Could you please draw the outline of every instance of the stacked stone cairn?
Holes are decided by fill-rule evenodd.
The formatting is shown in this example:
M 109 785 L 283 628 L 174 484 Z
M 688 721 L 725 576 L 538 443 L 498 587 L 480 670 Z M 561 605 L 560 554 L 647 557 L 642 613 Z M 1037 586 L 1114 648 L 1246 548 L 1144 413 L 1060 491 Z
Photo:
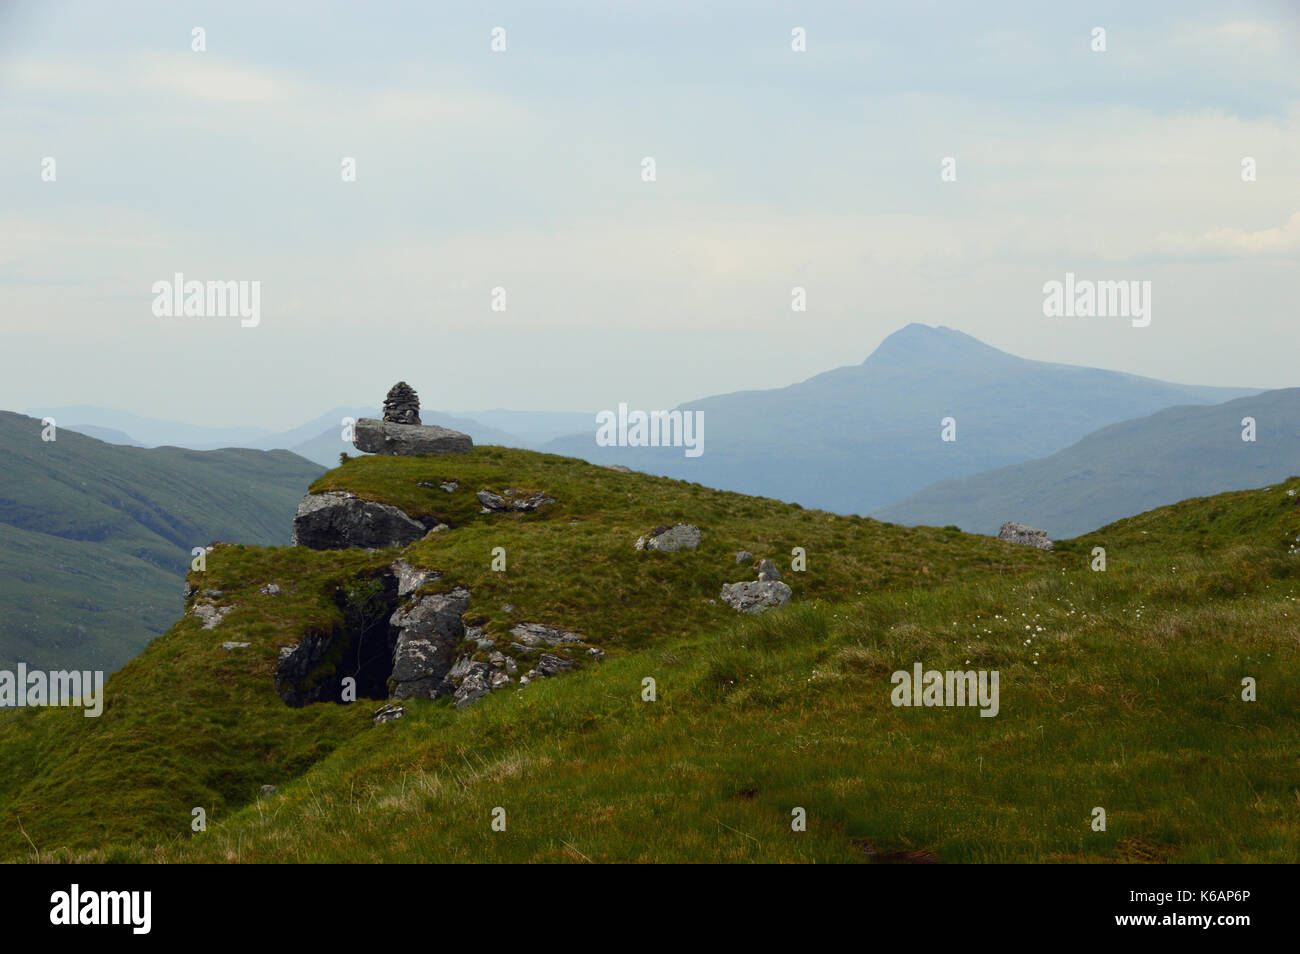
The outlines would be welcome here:
M 383 422 L 411 425 L 422 425 L 419 413 L 419 400 L 416 391 L 404 381 L 400 381 L 390 389 L 383 405 Z

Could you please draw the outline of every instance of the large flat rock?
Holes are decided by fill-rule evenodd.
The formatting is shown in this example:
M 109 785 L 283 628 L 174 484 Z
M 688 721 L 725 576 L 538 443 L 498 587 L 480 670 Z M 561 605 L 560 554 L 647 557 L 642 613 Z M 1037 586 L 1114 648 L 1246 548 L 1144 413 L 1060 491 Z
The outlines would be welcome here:
M 359 450 L 370 453 L 395 456 L 410 456 L 428 454 L 467 453 L 473 449 L 473 442 L 469 435 L 435 425 L 415 425 L 392 423 L 374 419 L 362 418 L 354 426 L 354 445 Z

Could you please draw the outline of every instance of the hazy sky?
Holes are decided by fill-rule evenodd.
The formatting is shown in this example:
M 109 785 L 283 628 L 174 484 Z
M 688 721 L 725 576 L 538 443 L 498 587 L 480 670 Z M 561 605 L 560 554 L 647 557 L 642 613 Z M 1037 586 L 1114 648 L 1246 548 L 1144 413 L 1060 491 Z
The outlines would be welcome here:
M 92 404 L 203 424 L 291 427 L 336 405 L 375 403 L 399 377 L 415 385 L 428 408 L 658 408 L 725 391 L 785 385 L 865 357 L 883 337 L 911 321 L 950 325 L 1016 354 L 1208 385 L 1300 386 L 1300 14 L 1296 2 L 757 3 L 679 2 L 242 4 L 222 3 L 3 3 L 0 18 L 0 408 Z M 1152 323 L 1043 316 L 1043 284 L 1070 272 L 1087 279 L 1151 281 Z M 261 282 L 261 322 L 253 329 L 232 318 L 155 317 L 151 287 L 179 271 L 189 279 Z M 791 311 L 791 287 L 807 288 L 807 312 Z M 955 157 L 957 181 L 940 181 L 943 157 Z M 1242 182 L 1242 157 L 1256 160 L 1257 182 Z M 356 158 L 356 182 L 342 182 L 342 158 Z M 1092 52 L 1094 26 L 1106 29 L 1106 52 Z M 642 158 L 654 157 L 657 181 L 642 181 Z M 506 289 L 506 311 L 492 311 L 492 288 Z M 794 28 L 806 30 L 806 53 L 790 49 Z M 491 50 L 493 27 L 505 28 L 506 51 Z M 192 51 L 194 27 L 205 30 L 206 52 Z M 41 178 L 45 158 L 55 159 L 55 181 Z

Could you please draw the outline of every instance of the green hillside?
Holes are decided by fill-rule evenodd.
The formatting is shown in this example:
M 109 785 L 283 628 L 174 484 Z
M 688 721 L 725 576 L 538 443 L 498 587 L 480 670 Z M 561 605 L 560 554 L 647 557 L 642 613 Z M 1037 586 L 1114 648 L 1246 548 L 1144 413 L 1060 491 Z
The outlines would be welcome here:
M 522 619 L 565 628 L 606 649 L 604 660 L 455 709 L 448 700 L 407 700 L 404 719 L 372 726 L 377 700 L 287 708 L 272 686 L 280 648 L 343 625 L 347 606 L 399 552 L 219 546 L 196 586 L 219 589 L 230 615 L 213 631 L 187 616 L 110 679 L 102 718 L 56 709 L 0 713 L 0 851 L 11 860 L 262 861 L 1290 861 L 1300 849 L 1299 592 L 1300 482 L 1166 507 L 1043 552 L 946 529 L 899 527 L 525 451 L 482 446 L 465 456 L 354 459 L 316 481 L 313 491 L 347 490 L 451 525 L 401 551 L 408 562 L 443 573 L 429 590 L 465 585 L 473 592 L 465 620 L 496 636 Z M 984 719 L 972 708 L 895 708 L 889 675 L 919 662 L 929 669 L 997 669 L 1002 675 L 1000 713 Z M 790 606 L 742 617 L 717 600 L 721 585 L 754 576 L 732 553 L 742 549 L 777 562 L 794 593 Z M 631 543 L 649 528 L 681 520 L 703 529 L 698 551 L 637 552 Z M 557 501 L 528 514 L 480 513 L 476 491 L 543 490 Z M 1258 702 L 1240 701 L 1242 677 L 1258 680 Z M 1089 570 L 1094 545 L 1107 547 L 1107 571 Z M 807 571 L 789 570 L 792 548 L 807 551 Z M 205 809 L 209 830 L 191 833 L 193 808 Z M 1107 809 L 1107 831 L 1090 829 L 1093 807 Z M 791 831 L 794 809 L 806 810 L 807 831 Z M 495 547 L 505 548 L 506 570 L 491 569 Z M 505 809 L 506 831 L 491 829 L 495 809 Z M 655 680 L 657 699 L 644 701 L 645 679 Z
M 0 607 L 0 665 L 11 669 L 18 660 L 43 668 L 116 669 L 174 621 L 182 607 L 182 582 L 192 548 L 222 539 L 258 544 L 288 543 L 292 517 L 305 485 L 321 473 L 320 467 L 290 453 L 232 449 L 200 452 L 171 448 L 146 449 L 111 445 L 62 428 L 54 441 L 43 441 L 40 420 L 0 411 Z
M 1300 387 L 1265 392 L 1212 406 L 1181 406 L 1106 427 L 1049 457 L 935 484 L 873 514 L 880 519 L 907 524 L 955 525 L 973 533 L 996 534 L 1003 523 L 1012 520 L 1044 529 L 1053 537 L 1071 537 L 1117 519 L 1186 499 L 1281 480 L 1300 471 Z M 1256 421 L 1255 441 L 1242 440 L 1244 418 Z

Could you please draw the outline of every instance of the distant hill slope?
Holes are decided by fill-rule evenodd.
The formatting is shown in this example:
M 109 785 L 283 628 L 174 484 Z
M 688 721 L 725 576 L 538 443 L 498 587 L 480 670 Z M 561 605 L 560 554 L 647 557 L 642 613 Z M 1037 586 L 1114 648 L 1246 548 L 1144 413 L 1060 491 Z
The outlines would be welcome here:
M 306 487 L 323 469 L 287 451 L 146 449 L 110 445 L 67 429 L 58 429 L 56 441 L 42 442 L 40 420 L 0 411 L 0 645 L 0 668 L 21 660 L 40 667 L 118 668 L 172 622 L 182 607 L 181 584 L 193 547 L 219 540 L 269 545 L 288 543 L 293 513 Z
M 936 484 L 876 512 L 873 517 L 907 525 L 955 525 L 969 532 L 995 534 L 1004 521 L 1013 520 L 1041 528 L 1056 538 L 1077 536 L 1119 519 L 1185 499 L 1277 482 L 1300 472 L 1300 389 L 1282 389 L 1207 407 L 1173 407 L 1142 418 L 1105 427 L 1048 458 Z M 1242 419 L 1251 416 L 1257 421 L 1256 442 L 1242 441 Z
M 681 407 L 705 412 L 704 455 L 688 460 L 680 448 L 598 448 L 594 441 L 595 430 L 550 442 L 544 450 L 698 482 L 727 490 L 764 495 L 843 513 L 869 513 L 934 483 L 1045 456 L 1066 447 L 1100 427 L 1176 405 L 1221 403 L 1259 390 L 1178 385 L 1111 371 L 1026 360 L 996 349 L 953 329 L 911 324 L 887 338 L 862 364 L 836 369 L 783 389 L 732 393 L 689 402 Z M 957 441 L 941 441 L 941 419 L 956 418 Z
M 146 418 L 111 409 L 83 406 L 30 410 L 32 417 L 52 417 L 59 426 L 116 445 L 149 447 L 172 446 L 198 450 L 245 448 L 264 450 L 287 450 L 327 468 L 337 466 L 340 452 L 359 454 L 351 444 L 343 441 L 341 421 L 345 418 L 380 417 L 380 407 L 337 407 L 297 427 L 284 431 L 274 432 L 258 428 L 214 428 Z M 423 423 L 439 425 L 468 433 L 478 444 L 530 448 L 555 435 L 548 429 L 543 438 L 531 439 L 467 417 L 426 410 L 422 414 Z M 543 428 L 554 428 L 557 420 L 572 420 L 573 416 L 526 412 L 492 412 L 527 424 L 535 415 Z

